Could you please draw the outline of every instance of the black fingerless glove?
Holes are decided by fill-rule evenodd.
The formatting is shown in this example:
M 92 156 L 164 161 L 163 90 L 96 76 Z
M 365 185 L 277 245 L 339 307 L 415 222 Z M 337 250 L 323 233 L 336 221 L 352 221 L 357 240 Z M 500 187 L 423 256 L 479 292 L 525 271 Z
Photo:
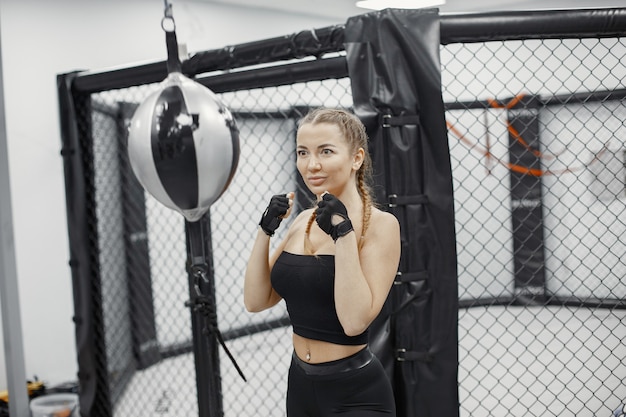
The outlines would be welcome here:
M 353 231 L 353 227 L 347 213 L 347 209 L 341 201 L 331 194 L 326 193 L 318 203 L 316 211 L 316 222 L 322 230 L 331 236 L 334 241 L 343 236 Z M 341 222 L 335 225 L 332 224 L 332 219 L 336 214 L 344 219 Z
M 279 226 L 282 220 L 282 218 L 287 212 L 289 208 L 289 199 L 285 193 L 280 195 L 275 195 L 271 198 L 270 202 L 261 219 L 259 225 L 266 234 L 271 237 Z

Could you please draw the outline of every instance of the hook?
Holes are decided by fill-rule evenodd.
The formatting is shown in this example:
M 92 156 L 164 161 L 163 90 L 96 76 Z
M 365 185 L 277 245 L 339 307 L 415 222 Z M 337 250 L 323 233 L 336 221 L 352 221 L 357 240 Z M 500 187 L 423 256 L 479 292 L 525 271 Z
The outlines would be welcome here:
M 174 32 L 176 28 L 175 22 L 173 17 L 172 6 L 168 1 L 169 0 L 164 0 L 164 16 L 161 22 L 162 29 L 166 32 Z
M 168 55 L 167 65 L 168 69 L 168 73 L 177 72 L 181 72 L 181 64 L 178 49 L 178 43 L 176 37 L 176 25 L 173 17 L 172 6 L 167 0 L 164 0 L 165 9 L 164 10 L 164 16 L 161 21 L 161 26 L 165 33 L 166 37 L 166 43 Z

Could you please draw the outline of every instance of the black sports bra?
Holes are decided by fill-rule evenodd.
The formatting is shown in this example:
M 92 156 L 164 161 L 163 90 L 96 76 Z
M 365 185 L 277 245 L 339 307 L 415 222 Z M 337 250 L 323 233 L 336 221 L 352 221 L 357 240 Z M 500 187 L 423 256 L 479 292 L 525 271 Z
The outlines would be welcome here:
M 335 275 L 334 268 L 335 260 L 334 255 L 321 255 L 313 256 L 292 254 L 288 252 L 282 252 L 273 267 L 271 273 L 271 283 L 276 292 L 285 300 L 294 333 L 307 338 L 343 345 L 355 345 L 366 344 L 368 340 L 368 330 L 357 336 L 347 336 L 344 332 L 337 315 L 334 302 L 334 281 Z

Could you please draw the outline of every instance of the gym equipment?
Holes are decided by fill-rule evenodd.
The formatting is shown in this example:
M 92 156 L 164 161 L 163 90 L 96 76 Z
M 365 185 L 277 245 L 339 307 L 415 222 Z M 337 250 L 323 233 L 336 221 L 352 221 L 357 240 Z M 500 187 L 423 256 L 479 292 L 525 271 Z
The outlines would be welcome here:
M 165 29 L 168 54 L 168 75 L 159 88 L 143 101 L 136 110 L 130 123 L 128 139 L 128 154 L 133 171 L 144 188 L 163 205 L 179 212 L 190 222 L 198 221 L 227 188 L 236 171 L 240 152 L 238 128 L 229 110 L 211 90 L 182 74 L 175 31 L 166 29 L 166 21 L 173 20 L 169 6 L 161 26 Z
M 211 262 L 207 228 L 208 219 L 203 216 L 228 187 L 236 171 L 240 152 L 238 128 L 229 110 L 211 90 L 183 75 L 171 5 L 165 0 L 165 11 L 161 25 L 166 35 L 168 75 L 156 91 L 151 94 L 139 105 L 132 117 L 128 134 L 128 154 L 131 167 L 140 183 L 154 198 L 167 207 L 176 210 L 184 216 L 187 236 L 187 268 L 189 276 L 190 298 L 185 304 L 194 314 L 192 318 L 192 329 L 200 347 L 195 356 L 200 392 L 207 393 L 199 402 L 200 415 L 204 415 L 211 405 L 220 401 L 219 395 L 220 389 L 219 362 L 216 358 L 216 350 L 208 347 L 216 340 L 220 344 L 242 378 L 246 378 L 227 347 L 218 327 L 214 288 L 210 266 Z

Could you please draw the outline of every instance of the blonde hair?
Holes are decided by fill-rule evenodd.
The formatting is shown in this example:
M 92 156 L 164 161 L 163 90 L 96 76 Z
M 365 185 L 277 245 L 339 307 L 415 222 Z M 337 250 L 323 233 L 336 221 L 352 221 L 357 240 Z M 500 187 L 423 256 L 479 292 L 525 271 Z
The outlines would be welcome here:
M 369 153 L 368 144 L 368 137 L 364 126 L 358 117 L 347 111 L 339 109 L 319 108 L 310 112 L 301 119 L 298 124 L 298 129 L 305 124 L 311 124 L 326 123 L 336 125 L 340 130 L 350 149 L 353 153 L 357 152 L 360 147 L 364 149 L 364 159 L 362 164 L 356 174 L 356 181 L 357 187 L 363 206 L 363 213 L 361 233 L 361 237 L 358 244 L 359 250 L 362 247 L 371 216 L 372 208 L 375 205 L 372 196 L 373 193 L 371 188 L 372 176 L 372 161 Z M 307 254 L 313 254 L 314 250 L 311 242 L 309 238 L 310 230 L 315 219 L 315 211 L 313 211 L 306 225 L 305 234 L 304 249 Z

